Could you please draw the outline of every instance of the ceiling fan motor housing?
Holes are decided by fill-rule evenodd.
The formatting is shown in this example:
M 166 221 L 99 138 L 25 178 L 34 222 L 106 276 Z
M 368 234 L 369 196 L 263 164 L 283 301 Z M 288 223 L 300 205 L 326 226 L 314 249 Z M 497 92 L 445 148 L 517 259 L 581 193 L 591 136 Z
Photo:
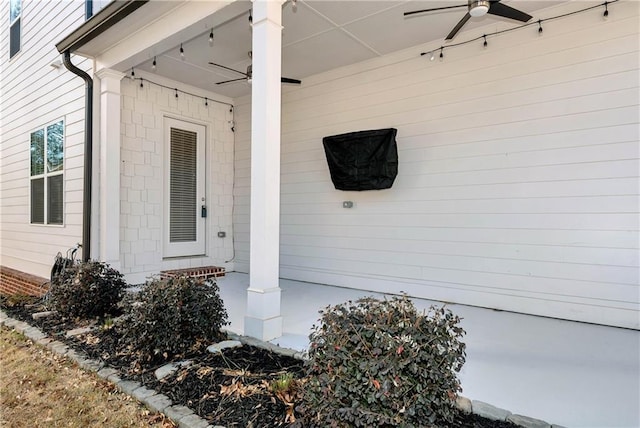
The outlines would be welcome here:
M 469 0 L 469 14 L 473 17 L 479 17 L 485 15 L 488 11 L 490 7 L 490 2 L 487 0 Z

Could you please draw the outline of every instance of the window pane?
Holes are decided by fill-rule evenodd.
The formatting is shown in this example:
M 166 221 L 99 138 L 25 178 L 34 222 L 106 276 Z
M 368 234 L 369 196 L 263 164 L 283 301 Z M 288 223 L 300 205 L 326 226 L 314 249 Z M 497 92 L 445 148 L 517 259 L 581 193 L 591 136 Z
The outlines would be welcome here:
M 38 130 L 38 131 L 31 133 L 30 149 L 31 165 L 31 176 L 43 174 L 44 172 L 44 130 Z
M 44 178 L 40 178 L 31 180 L 31 223 L 44 223 Z
M 196 241 L 196 228 L 197 224 L 196 211 L 197 197 L 196 193 L 197 189 L 196 177 L 197 133 L 185 130 L 171 128 L 170 155 L 170 234 L 170 242 L 191 242 Z
M 55 175 L 57 176 L 48 177 L 48 224 L 63 224 L 63 175 Z
M 21 11 L 21 5 L 22 1 L 20 0 L 10 0 L 10 22 L 12 22 L 20 15 Z
M 47 172 L 53 172 L 63 170 L 63 157 L 64 135 L 64 129 L 63 122 L 61 121 L 47 127 Z
M 17 19 L 10 27 L 9 58 L 11 58 L 20 51 L 20 37 L 21 33 L 20 26 L 20 19 Z

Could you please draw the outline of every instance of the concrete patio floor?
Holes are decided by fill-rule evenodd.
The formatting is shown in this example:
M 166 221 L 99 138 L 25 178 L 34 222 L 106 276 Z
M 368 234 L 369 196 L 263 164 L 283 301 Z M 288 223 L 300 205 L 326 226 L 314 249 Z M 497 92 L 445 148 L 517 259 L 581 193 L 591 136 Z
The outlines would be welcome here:
M 596 427 L 601 428 L 640 427 L 640 332 L 636 331 L 491 310 L 461 305 L 448 305 L 452 311 L 463 318 L 462 325 L 466 331 L 467 357 L 466 364 L 460 374 L 464 395 L 470 399 L 483 401 L 510 411 L 567 427 Z M 319 318 L 318 312 L 322 307 L 376 294 L 368 292 L 282 279 L 280 283 L 282 294 L 283 336 L 273 342 L 281 346 L 301 350 L 307 347 L 310 328 Z M 229 330 L 242 334 L 249 275 L 232 272 L 218 279 L 222 297 L 229 313 Z M 439 303 L 414 298 L 415 305 L 422 310 Z

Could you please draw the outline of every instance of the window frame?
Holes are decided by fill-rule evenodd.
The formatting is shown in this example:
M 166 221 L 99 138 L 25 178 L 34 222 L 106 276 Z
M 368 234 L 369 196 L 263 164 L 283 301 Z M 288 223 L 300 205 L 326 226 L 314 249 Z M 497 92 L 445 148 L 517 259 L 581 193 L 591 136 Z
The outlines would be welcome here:
M 60 118 L 36 129 L 32 130 L 29 134 L 29 224 L 35 226 L 64 227 L 65 223 L 65 181 L 64 176 L 66 168 L 65 161 L 65 151 L 66 135 L 65 118 Z M 50 143 L 49 133 L 50 127 L 60 124 L 62 130 L 61 135 L 61 146 L 60 148 L 61 158 L 50 171 L 49 147 Z M 50 187 L 55 177 L 61 177 L 62 182 L 60 188 L 61 221 L 57 222 L 51 221 L 51 201 Z M 42 203 L 42 221 L 34 222 L 33 182 L 37 180 L 43 180 L 42 189 L 43 198 Z M 42 132 L 42 172 L 34 174 L 34 164 L 33 160 L 32 147 L 34 134 Z
M 9 0 L 9 27 L 8 45 L 9 59 L 11 60 L 19 54 L 22 50 L 22 14 L 23 0 Z M 12 53 L 12 43 L 14 34 L 13 30 L 15 25 L 18 27 L 17 32 L 17 39 L 18 49 Z M 12 4 L 16 1 L 19 5 L 19 11 L 16 16 L 16 17 L 12 19 Z

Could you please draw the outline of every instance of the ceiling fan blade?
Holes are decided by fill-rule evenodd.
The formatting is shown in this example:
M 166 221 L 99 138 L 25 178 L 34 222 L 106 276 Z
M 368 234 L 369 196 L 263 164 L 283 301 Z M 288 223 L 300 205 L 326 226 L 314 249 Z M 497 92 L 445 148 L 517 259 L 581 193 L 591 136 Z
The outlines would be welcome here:
M 281 80 L 282 83 L 296 84 L 299 85 L 301 84 L 301 80 L 284 77 L 282 77 Z
M 524 22 L 528 21 L 533 17 L 528 14 L 496 1 L 497 2 L 491 2 L 489 9 L 487 13 Z
M 429 12 L 441 10 L 457 8 L 464 7 L 468 7 L 468 4 L 464 4 L 462 5 L 450 6 L 434 8 L 419 10 L 407 12 L 404 13 L 405 18 L 407 16 Z
M 451 32 L 447 35 L 446 40 L 450 40 L 453 39 L 458 32 L 471 17 L 470 13 L 466 13 L 466 14 L 458 23 Z
M 234 79 L 218 82 L 215 84 L 219 85 L 234 82 L 241 81 L 245 81 L 248 79 L 245 77 L 242 78 Z
M 248 77 L 249 76 L 245 73 L 241 71 L 236 70 L 223 65 L 212 62 L 209 62 L 209 64 L 218 67 L 240 74 L 246 77 Z

